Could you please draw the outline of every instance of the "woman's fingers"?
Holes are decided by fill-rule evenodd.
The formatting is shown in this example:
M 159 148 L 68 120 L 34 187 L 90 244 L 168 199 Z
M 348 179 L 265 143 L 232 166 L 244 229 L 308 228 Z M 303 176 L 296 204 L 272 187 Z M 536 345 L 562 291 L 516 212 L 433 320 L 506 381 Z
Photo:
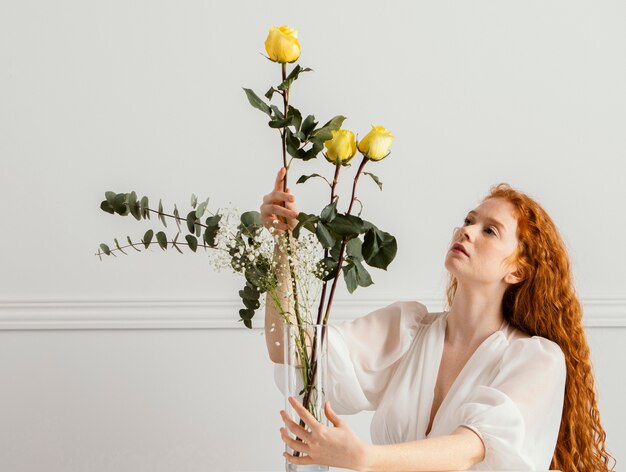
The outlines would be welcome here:
M 342 421 L 336 414 L 332 409 L 329 401 L 327 400 L 324 405 L 325 409 L 326 416 L 331 422 L 335 427 L 337 427 L 341 426 L 342 422 Z
M 275 190 L 264 196 L 263 201 L 265 203 L 284 202 L 289 203 L 295 201 L 295 197 L 292 194 L 284 192 L 281 190 Z
M 280 414 L 288 429 L 298 437 L 306 441 L 306 440 L 311 434 L 301 426 L 293 421 L 287 414 L 285 411 L 281 411 Z
M 283 187 L 284 176 L 286 171 L 286 167 L 283 167 L 278 171 L 275 182 L 274 190 L 278 190 L 282 191 Z
M 289 399 L 290 404 L 294 407 L 295 410 L 298 415 L 309 427 L 312 430 L 321 424 L 311 414 L 298 400 L 290 396 Z
M 297 218 L 298 214 L 296 211 L 283 207 L 279 205 L 269 203 L 261 205 L 261 215 L 268 218 L 277 215 L 285 217 L 289 219 L 293 219 Z
M 308 445 L 303 442 L 292 439 L 288 434 L 286 428 L 280 428 L 281 436 L 286 445 L 290 447 L 294 451 L 302 452 L 303 453 L 307 453 L 309 449 Z
M 284 451 L 283 456 L 289 462 L 300 465 L 307 465 L 314 464 L 316 463 L 314 459 L 313 459 L 309 456 L 300 456 L 296 457 L 285 452 Z

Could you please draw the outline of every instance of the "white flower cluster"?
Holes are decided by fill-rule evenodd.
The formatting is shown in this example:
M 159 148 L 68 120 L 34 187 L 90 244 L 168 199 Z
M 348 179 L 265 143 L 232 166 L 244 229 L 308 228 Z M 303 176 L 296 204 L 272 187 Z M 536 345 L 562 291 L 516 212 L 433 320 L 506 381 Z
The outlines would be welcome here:
M 219 229 L 215 237 L 215 250 L 211 251 L 209 257 L 211 266 L 217 273 L 227 269 L 234 273 L 242 273 L 245 269 L 245 261 L 252 262 L 261 256 L 265 256 L 268 260 L 272 260 L 274 245 L 273 239 L 267 230 L 259 232 L 253 240 L 253 244 L 248 243 L 247 238 L 243 238 L 243 241 L 237 239 L 238 227 L 241 215 L 239 209 L 236 207 L 229 206 L 218 211 L 221 216 L 219 224 Z M 233 262 L 233 257 L 230 253 L 231 249 L 236 249 L 240 263 Z
M 219 224 L 219 229 L 215 237 L 215 248 L 209 251 L 210 264 L 214 271 L 219 272 L 226 270 L 243 275 L 245 270 L 246 266 L 262 257 L 266 260 L 271 262 L 274 273 L 277 274 L 279 269 L 283 273 L 289 273 L 289 267 L 277 267 L 274 258 L 274 249 L 277 244 L 283 254 L 289 254 L 288 247 L 288 241 L 284 232 L 278 233 L 264 227 L 252 238 L 251 244 L 247 237 L 237 238 L 241 215 L 238 207 L 228 206 L 217 211 L 221 216 Z M 318 298 L 322 283 L 319 277 L 318 264 L 323 255 L 323 249 L 315 236 L 303 228 L 298 239 L 291 238 L 291 251 L 294 257 L 288 257 L 293 267 L 297 283 L 300 312 L 309 315 L 313 310 L 313 305 Z M 260 297 L 261 308 L 264 307 L 265 297 Z M 238 256 L 234 262 L 231 252 Z

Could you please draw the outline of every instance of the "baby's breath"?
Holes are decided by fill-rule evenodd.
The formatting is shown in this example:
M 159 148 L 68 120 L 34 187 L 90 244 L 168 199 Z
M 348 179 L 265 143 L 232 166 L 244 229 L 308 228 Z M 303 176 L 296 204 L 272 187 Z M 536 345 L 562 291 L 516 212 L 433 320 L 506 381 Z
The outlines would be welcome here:
M 217 211 L 221 216 L 219 227 L 214 239 L 216 250 L 209 251 L 210 266 L 217 272 L 228 271 L 245 276 L 246 270 L 263 260 L 268 262 L 270 276 L 265 279 L 265 286 L 260 288 L 271 291 L 276 305 L 277 287 L 283 292 L 291 293 L 278 281 L 277 273 L 289 273 L 289 267 L 280 267 L 274 259 L 274 250 L 277 245 L 283 254 L 288 254 L 288 241 L 284 232 L 278 233 L 273 226 L 269 229 L 262 227 L 251 237 L 242 237 L 238 228 L 241 216 L 238 208 L 228 206 Z M 297 239 L 292 236 L 291 243 L 293 257 L 288 257 L 294 269 L 300 311 L 306 321 L 312 322 L 312 310 L 321 289 L 321 274 L 318 269 L 319 260 L 323 257 L 323 249 L 314 234 L 302 231 Z M 261 308 L 265 308 L 265 297 L 260 297 Z

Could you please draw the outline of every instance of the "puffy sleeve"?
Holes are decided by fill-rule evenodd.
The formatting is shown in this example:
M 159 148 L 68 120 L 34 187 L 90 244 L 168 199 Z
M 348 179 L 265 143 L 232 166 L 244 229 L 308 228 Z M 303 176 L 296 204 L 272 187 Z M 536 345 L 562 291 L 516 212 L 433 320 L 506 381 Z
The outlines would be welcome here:
M 413 302 L 396 302 L 374 311 L 363 317 L 334 326 L 329 331 L 327 396 L 336 411 L 343 414 L 352 414 L 364 410 L 376 410 L 391 376 L 399 361 L 407 351 L 417 332 L 424 316 L 428 314 L 427 308 L 422 303 Z
M 498 371 L 490 385 L 478 386 L 456 412 L 458 425 L 467 427 L 479 435 L 485 446 L 485 459 L 474 468 L 478 470 L 548 470 L 556 444 L 561 421 L 566 375 L 565 358 L 560 348 L 556 343 L 544 338 L 535 336 L 515 340 L 506 348 Z
M 417 332 L 424 316 L 428 314 L 427 306 L 414 301 L 399 301 L 374 311 L 362 317 L 335 325 L 329 325 L 328 336 L 328 368 L 325 393 L 335 412 L 339 414 L 353 414 L 363 410 L 376 410 L 385 388 L 398 362 L 407 351 Z M 284 394 L 284 365 L 275 365 L 274 370 L 275 383 Z

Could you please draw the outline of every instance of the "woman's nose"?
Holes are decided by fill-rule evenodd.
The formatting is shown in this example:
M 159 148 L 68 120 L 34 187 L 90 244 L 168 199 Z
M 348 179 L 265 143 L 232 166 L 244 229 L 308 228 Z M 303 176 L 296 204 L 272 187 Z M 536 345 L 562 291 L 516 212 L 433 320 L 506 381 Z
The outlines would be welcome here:
M 466 227 L 455 227 L 453 230 L 453 241 L 457 241 L 467 237 Z

